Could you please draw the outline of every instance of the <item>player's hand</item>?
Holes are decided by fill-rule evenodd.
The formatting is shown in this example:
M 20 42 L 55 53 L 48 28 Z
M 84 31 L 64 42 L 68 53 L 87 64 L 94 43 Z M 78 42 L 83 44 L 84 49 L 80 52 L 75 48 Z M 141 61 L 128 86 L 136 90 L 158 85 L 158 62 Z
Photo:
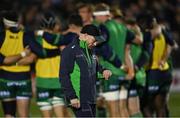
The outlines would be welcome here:
M 24 57 L 29 56 L 31 52 L 30 48 L 28 47 L 30 46 L 26 46 L 23 52 L 21 52 L 21 56 Z
M 38 30 L 34 32 L 35 36 L 43 36 L 44 32 L 43 30 Z
M 129 69 L 127 74 L 125 78 L 125 80 L 133 80 L 133 79 L 135 75 L 134 70 L 133 69 Z
M 104 70 L 103 72 L 103 76 L 105 79 L 106 80 L 110 79 L 109 78 L 112 74 L 113 73 L 109 70 Z
M 71 99 L 70 102 L 72 107 L 76 108 L 80 108 L 80 103 L 79 99 L 75 98 L 76 99 Z
M 128 72 L 128 68 L 125 64 L 121 64 L 123 65 L 119 68 L 126 72 Z
M 134 33 L 141 33 L 141 31 L 140 27 L 136 24 L 134 25 L 130 28 L 134 31 L 136 32 Z
M 164 65 L 165 65 L 165 61 L 164 60 L 160 60 L 162 61 L 159 61 L 159 68 L 162 69 L 163 69 Z

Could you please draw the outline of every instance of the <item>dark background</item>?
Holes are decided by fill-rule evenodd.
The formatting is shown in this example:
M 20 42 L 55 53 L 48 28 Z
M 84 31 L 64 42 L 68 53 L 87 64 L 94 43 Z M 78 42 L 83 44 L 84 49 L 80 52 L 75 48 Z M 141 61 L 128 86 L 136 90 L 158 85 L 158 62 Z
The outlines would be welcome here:
M 73 13 L 75 11 L 76 5 L 78 2 L 82 2 L 94 4 L 101 2 L 107 3 L 108 4 L 113 7 L 119 7 L 125 15 L 127 17 L 135 17 L 139 14 L 145 10 L 151 10 L 161 23 L 165 24 L 171 31 L 175 40 L 176 40 L 179 45 L 180 43 L 179 37 L 180 31 L 180 0 L 1 0 L 0 3 L 0 11 L 7 10 L 14 10 L 18 12 L 21 16 L 21 22 L 26 26 L 31 29 L 36 29 L 38 25 L 37 25 L 39 18 L 39 14 L 44 11 L 51 10 L 56 13 L 59 17 L 60 18 L 65 21 L 69 14 Z M 172 55 L 173 63 L 173 64 L 175 68 L 179 68 L 180 66 L 180 49 L 173 51 Z

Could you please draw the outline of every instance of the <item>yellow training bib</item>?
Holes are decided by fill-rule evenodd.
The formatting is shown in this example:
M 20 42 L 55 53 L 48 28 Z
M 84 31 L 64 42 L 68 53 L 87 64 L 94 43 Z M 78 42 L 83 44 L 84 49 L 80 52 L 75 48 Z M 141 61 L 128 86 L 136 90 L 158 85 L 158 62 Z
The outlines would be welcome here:
M 19 54 L 24 50 L 23 40 L 23 36 L 24 32 L 22 31 L 17 32 L 19 33 L 14 33 L 9 30 L 6 30 L 5 35 L 5 39 L 0 50 L 1 53 L 5 56 L 11 56 Z M 10 66 L 0 66 L 0 68 L 6 71 L 13 72 L 26 72 L 30 70 L 30 67 L 28 66 L 23 66 L 14 65 Z
M 164 66 L 165 67 L 160 68 L 159 64 L 160 60 L 163 58 L 164 53 L 166 49 L 166 45 L 167 46 L 165 38 L 163 34 L 160 35 L 160 36 L 154 39 L 154 46 L 152 54 L 152 62 L 150 68 L 151 69 L 156 69 L 167 70 L 169 67 L 168 63 L 166 62 Z
M 59 76 L 60 59 L 60 56 L 57 56 L 55 57 L 43 59 L 38 59 L 36 63 L 36 75 L 37 77 L 48 78 L 58 78 Z M 42 39 L 42 44 L 44 48 L 51 49 L 55 49 L 58 47 L 54 46 L 53 46 L 45 41 L 46 40 Z

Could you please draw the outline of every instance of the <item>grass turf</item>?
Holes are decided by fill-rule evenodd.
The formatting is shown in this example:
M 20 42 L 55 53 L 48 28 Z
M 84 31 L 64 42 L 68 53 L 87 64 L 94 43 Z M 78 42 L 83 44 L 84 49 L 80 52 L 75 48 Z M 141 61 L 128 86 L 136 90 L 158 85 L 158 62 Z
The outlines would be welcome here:
M 180 99 L 179 101 L 180 97 L 180 93 L 176 92 L 178 93 L 171 93 L 170 95 L 169 102 L 170 116 L 173 117 L 180 117 Z M 32 99 L 31 103 L 30 114 L 31 117 L 40 117 L 41 115 L 39 110 L 35 102 L 35 99 Z M 0 117 L 3 117 L 2 108 L 0 105 Z

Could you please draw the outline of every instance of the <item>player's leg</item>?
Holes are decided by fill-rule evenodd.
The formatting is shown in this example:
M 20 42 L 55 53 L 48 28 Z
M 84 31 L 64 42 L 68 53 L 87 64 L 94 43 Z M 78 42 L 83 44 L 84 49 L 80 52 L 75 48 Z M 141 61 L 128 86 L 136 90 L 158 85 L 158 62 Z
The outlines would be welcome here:
M 30 102 L 30 98 L 29 97 L 25 97 L 17 96 L 16 99 L 17 103 L 16 101 L 17 105 L 17 112 L 19 117 L 28 117 L 29 115 L 29 110 Z
M 159 89 L 159 81 L 158 83 L 159 79 L 158 81 L 159 75 L 159 71 L 157 70 L 148 70 L 147 72 L 147 76 L 146 89 L 144 95 L 144 99 L 147 101 L 144 101 L 143 115 L 146 117 L 153 117 L 153 116 L 155 112 L 155 98 L 158 93 Z
M 129 115 L 132 117 L 138 117 L 142 116 L 140 109 L 140 105 L 139 101 L 140 103 L 139 98 L 138 96 L 134 96 L 136 97 L 132 97 L 128 98 L 128 107 Z
M 128 108 L 128 95 L 129 81 L 121 81 L 120 89 L 119 92 L 120 90 L 119 95 L 119 112 L 121 117 L 129 117 Z
M 9 84 L 13 82 L 14 81 L 4 81 L 4 79 L 0 79 L 0 98 L 2 102 L 2 104 L 1 104 L 3 109 L 4 117 L 15 117 L 16 115 L 16 100 L 15 95 L 16 97 L 16 92 L 14 88 L 14 85 L 13 84 Z
M 97 106 L 96 111 L 96 116 L 99 117 L 106 117 L 106 109 L 105 100 L 102 94 L 102 92 L 103 80 L 100 80 L 100 77 L 96 82 L 96 108 Z
M 165 117 L 166 115 L 166 95 L 164 94 L 158 94 L 157 96 L 156 94 L 155 101 L 155 108 L 156 116 L 159 117 Z
M 37 87 L 36 91 L 37 89 L 37 105 L 38 105 L 42 115 L 42 117 L 52 117 L 52 106 L 49 99 L 50 99 L 50 93 L 48 89 Z
M 119 101 L 119 106 L 120 116 L 123 117 L 129 117 L 129 115 L 127 107 L 127 102 L 128 102 L 127 98 L 120 98 Z M 122 90 L 124 91 L 120 91 L 121 96 L 123 92 L 123 94 L 127 91 Z
M 30 102 L 32 95 L 32 93 L 31 80 L 25 80 L 21 81 L 15 81 L 18 83 L 17 86 L 17 91 L 18 91 L 16 96 L 17 104 L 17 112 L 19 117 L 28 117 L 29 115 Z
M 106 105 L 105 100 L 103 96 L 99 96 L 98 95 L 96 104 L 97 110 L 96 111 L 97 115 L 95 116 L 100 117 L 106 117 Z
M 165 117 L 167 113 L 166 114 L 167 110 L 167 100 L 168 94 L 172 79 L 171 78 L 171 73 L 167 70 L 168 71 L 163 71 L 159 72 L 161 76 L 160 76 L 161 78 L 159 80 L 159 84 L 160 88 L 159 86 L 159 91 L 155 98 L 155 103 L 156 113 L 158 117 Z
M 103 94 L 102 94 L 106 102 L 107 112 L 109 113 L 109 117 L 119 117 L 119 102 L 118 104 L 119 100 L 119 79 L 118 81 L 117 76 L 112 75 L 110 79 L 106 81 L 103 81 Z
M 154 99 L 155 95 L 150 94 L 152 95 L 145 94 L 147 95 L 147 98 L 145 100 L 147 101 L 144 101 L 143 112 L 143 116 L 146 117 L 153 117 L 154 113 L 155 113 L 154 104 Z
M 170 113 L 168 105 L 169 97 L 169 93 L 167 94 L 166 105 L 166 117 L 170 117 Z
M 131 83 L 130 90 L 129 88 L 128 95 L 128 111 L 130 116 L 133 117 L 138 117 L 142 116 L 140 109 L 140 102 L 137 90 L 137 86 L 135 81 L 134 79 Z
M 55 112 L 56 117 L 71 117 L 70 111 L 68 111 L 67 107 L 65 105 L 64 96 L 63 98 L 62 90 L 58 89 L 54 89 L 52 95 L 53 93 L 53 98 L 51 98 L 51 103 L 53 108 L 54 114 Z
M 4 114 L 4 117 L 6 118 L 15 117 L 16 115 L 16 100 L 6 100 L 8 101 L 5 100 L 3 101 L 2 102 L 2 106 Z
M 143 116 L 143 110 L 145 102 L 146 101 L 144 96 L 145 92 L 145 87 L 140 87 L 142 86 L 138 87 L 138 92 L 140 103 L 140 110 Z
M 69 116 L 67 114 L 64 113 L 66 112 L 67 113 L 66 110 L 65 106 L 63 105 L 53 105 L 53 110 L 57 118 L 58 117 L 66 117 L 65 116 L 66 115 L 67 115 L 66 118 L 67 117 Z
M 103 93 L 103 97 L 105 98 L 107 108 L 109 115 L 109 117 L 118 117 L 119 115 L 119 110 L 118 112 L 119 107 L 118 109 L 118 104 L 119 100 L 118 102 L 119 98 L 119 91 L 115 90 L 117 91 L 112 91 Z

